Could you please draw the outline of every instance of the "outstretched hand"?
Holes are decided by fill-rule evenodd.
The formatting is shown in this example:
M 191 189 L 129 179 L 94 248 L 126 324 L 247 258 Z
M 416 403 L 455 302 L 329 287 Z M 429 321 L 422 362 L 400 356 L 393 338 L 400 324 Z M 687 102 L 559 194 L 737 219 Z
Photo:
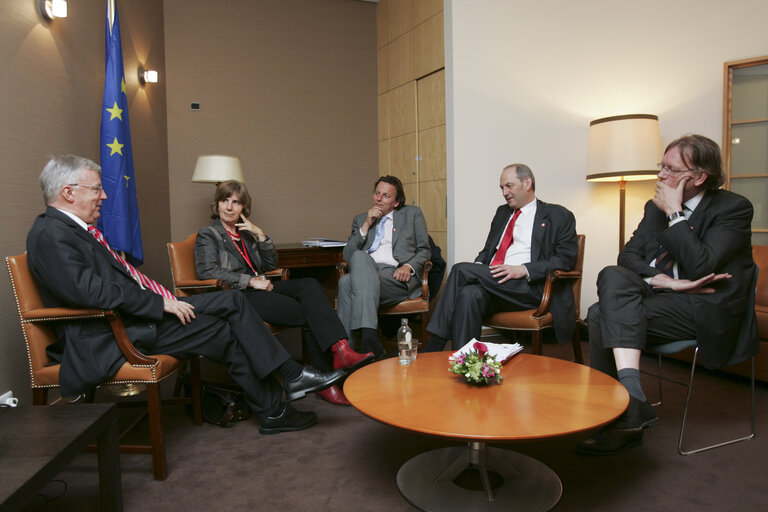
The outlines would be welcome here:
M 707 285 L 726 279 L 730 279 L 732 275 L 727 273 L 719 274 L 712 273 L 697 280 L 693 281 L 686 279 L 675 279 L 663 273 L 655 276 L 651 279 L 650 284 L 655 288 L 666 288 L 677 292 L 684 293 L 703 294 L 714 293 L 715 289 Z
M 163 308 L 164 312 L 172 314 L 178 317 L 182 324 L 185 325 L 190 322 L 195 318 L 194 310 L 194 306 L 186 302 L 178 300 L 163 298 Z

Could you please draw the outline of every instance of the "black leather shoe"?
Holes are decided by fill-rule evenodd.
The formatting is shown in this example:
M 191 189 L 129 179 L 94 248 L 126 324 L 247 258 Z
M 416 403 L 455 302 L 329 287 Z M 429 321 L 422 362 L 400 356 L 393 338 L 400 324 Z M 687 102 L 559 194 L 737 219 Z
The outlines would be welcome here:
M 616 430 L 608 430 L 600 432 L 587 439 L 583 440 L 577 444 L 576 453 L 583 455 L 612 455 L 639 445 L 641 444 L 643 435 L 642 428 L 635 430 L 624 431 Z
M 614 422 L 606 427 L 605 430 L 622 431 L 637 431 L 657 425 L 659 422 L 658 418 L 652 405 L 647 401 L 642 401 L 634 397 L 630 396 L 630 401 L 626 411 Z
M 298 411 L 290 406 L 290 404 L 285 403 L 279 415 L 264 418 L 259 420 L 259 432 L 264 435 L 277 434 L 283 432 L 300 431 L 311 427 L 317 423 L 318 419 L 315 413 L 311 411 Z
M 326 373 L 321 372 L 309 366 L 305 366 L 300 376 L 291 381 L 284 382 L 284 388 L 286 392 L 286 401 L 291 401 L 305 397 L 307 393 L 323 390 L 329 387 L 340 380 L 346 375 L 346 371 L 341 369 Z

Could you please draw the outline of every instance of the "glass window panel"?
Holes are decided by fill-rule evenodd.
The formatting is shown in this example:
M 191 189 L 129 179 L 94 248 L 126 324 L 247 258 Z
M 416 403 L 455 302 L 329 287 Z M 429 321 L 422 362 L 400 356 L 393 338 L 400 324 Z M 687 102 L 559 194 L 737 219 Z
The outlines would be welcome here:
M 752 228 L 768 228 L 768 179 L 764 178 L 743 178 L 741 179 L 735 178 L 730 180 L 730 190 L 736 193 L 743 195 L 751 201 L 754 209 L 754 214 Z
M 731 121 L 737 121 L 761 118 L 768 118 L 768 63 L 763 65 L 734 69 L 732 76 L 732 116 Z
M 768 246 L 768 233 L 763 232 L 757 233 L 752 232 L 752 245 L 764 245 Z
M 731 175 L 748 174 L 768 174 L 768 122 L 761 122 L 742 125 L 732 125 L 731 142 L 731 164 L 730 171 Z

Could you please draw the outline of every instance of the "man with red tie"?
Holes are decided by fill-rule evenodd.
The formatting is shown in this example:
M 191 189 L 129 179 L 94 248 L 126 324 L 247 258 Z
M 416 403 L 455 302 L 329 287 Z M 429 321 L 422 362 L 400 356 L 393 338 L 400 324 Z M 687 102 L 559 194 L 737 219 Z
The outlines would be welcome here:
M 535 178 L 530 168 L 523 164 L 512 164 L 505 167 L 500 177 L 500 187 L 506 203 L 497 209 L 484 247 L 472 263 L 458 263 L 452 268 L 440 300 L 427 328 L 431 336 L 425 351 L 443 350 L 447 339 L 453 340 L 453 348 L 458 349 L 471 339 L 481 337 L 482 319 L 497 311 L 535 309 L 540 303 L 547 274 L 554 270 L 570 270 L 574 264 L 578 249 L 574 215 L 570 211 L 559 205 L 545 203 L 535 198 Z M 556 337 L 559 343 L 569 343 L 576 325 L 576 314 L 572 291 L 568 283 L 556 283 L 551 306 Z
M 325 373 L 300 365 L 293 360 L 239 291 L 224 291 L 177 299 L 169 290 L 137 270 L 111 249 L 101 233 L 93 227 L 100 215 L 101 204 L 107 197 L 102 188 L 100 167 L 90 160 L 72 155 L 52 157 L 42 172 L 40 182 L 47 208 L 36 220 L 27 237 L 28 263 L 46 306 L 109 309 L 119 311 L 129 338 L 138 349 L 149 354 L 166 354 L 181 358 L 204 356 L 227 365 L 230 376 L 244 389 L 248 405 L 259 419 L 259 431 L 264 434 L 303 430 L 317 423 L 315 412 L 294 410 L 288 402 L 332 385 L 347 374 L 342 370 Z M 63 397 L 85 393 L 117 372 L 125 361 L 106 319 L 58 321 L 54 327 L 59 340 L 48 348 L 49 355 L 61 364 L 59 379 Z M 272 373 L 282 376 L 282 388 Z

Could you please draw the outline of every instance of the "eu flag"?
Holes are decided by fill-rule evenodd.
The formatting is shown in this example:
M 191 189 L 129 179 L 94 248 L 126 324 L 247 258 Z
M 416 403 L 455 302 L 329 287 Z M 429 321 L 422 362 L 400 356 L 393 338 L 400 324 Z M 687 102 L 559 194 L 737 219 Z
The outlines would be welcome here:
M 143 262 L 143 254 L 129 125 L 126 90 L 118 15 L 114 0 L 108 0 L 106 22 L 106 66 L 100 135 L 100 153 L 102 172 L 102 185 L 107 197 L 102 206 L 98 226 L 113 249 L 125 252 L 126 259 L 137 267 Z

